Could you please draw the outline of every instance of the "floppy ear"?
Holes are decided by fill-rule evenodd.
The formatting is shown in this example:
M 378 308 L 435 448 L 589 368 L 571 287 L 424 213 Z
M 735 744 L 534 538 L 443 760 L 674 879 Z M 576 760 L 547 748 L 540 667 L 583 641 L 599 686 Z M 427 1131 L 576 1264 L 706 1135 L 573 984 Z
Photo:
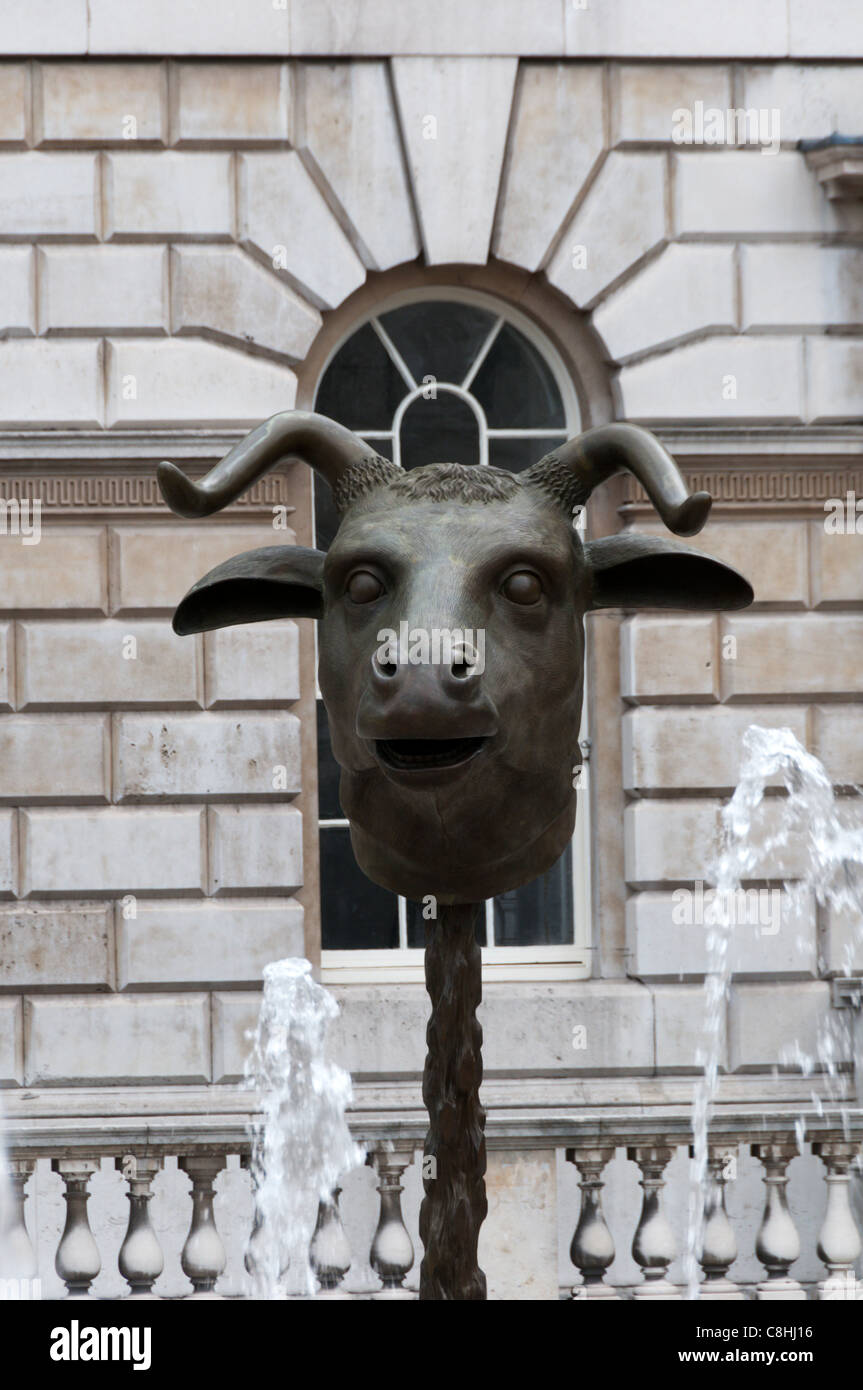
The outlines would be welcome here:
M 181 601 L 175 612 L 172 625 L 175 632 L 183 635 L 282 617 L 319 617 L 323 611 L 322 576 L 325 552 L 291 545 L 260 548 L 238 555 L 216 567 L 194 585 Z
M 620 608 L 698 610 L 732 610 L 747 607 L 753 600 L 753 590 L 747 581 L 734 569 L 691 548 L 667 539 L 636 535 L 618 535 L 587 543 L 584 548 L 592 573 L 592 594 L 588 609 Z

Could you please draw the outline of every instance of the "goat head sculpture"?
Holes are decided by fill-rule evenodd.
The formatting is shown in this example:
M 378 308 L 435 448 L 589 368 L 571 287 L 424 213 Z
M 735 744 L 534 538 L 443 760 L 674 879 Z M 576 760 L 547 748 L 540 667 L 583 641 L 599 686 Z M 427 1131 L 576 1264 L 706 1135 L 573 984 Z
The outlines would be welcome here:
M 743 608 L 753 600 L 750 585 L 734 569 L 674 541 L 625 534 L 583 543 L 572 520 L 597 484 L 624 468 L 638 477 L 667 527 L 684 536 L 701 530 L 711 506 L 708 493 L 688 494 L 673 459 L 648 431 L 626 424 L 602 425 L 578 436 L 518 475 L 497 468 L 440 463 L 405 472 L 331 419 L 294 410 L 274 416 L 248 435 L 198 483 L 167 462 L 158 469 L 160 488 L 171 509 L 183 517 L 204 517 L 227 505 L 280 460 L 299 455 L 329 483 L 342 520 L 329 552 L 283 545 L 252 550 L 217 566 L 191 589 L 176 609 L 173 629 L 181 635 L 287 616 L 319 619 L 319 679 L 341 775 L 340 794 L 358 864 L 373 882 L 416 901 L 432 893 L 442 904 L 479 901 L 520 886 L 552 867 L 574 832 L 584 661 L 584 614 L 601 608 L 718 610 Z

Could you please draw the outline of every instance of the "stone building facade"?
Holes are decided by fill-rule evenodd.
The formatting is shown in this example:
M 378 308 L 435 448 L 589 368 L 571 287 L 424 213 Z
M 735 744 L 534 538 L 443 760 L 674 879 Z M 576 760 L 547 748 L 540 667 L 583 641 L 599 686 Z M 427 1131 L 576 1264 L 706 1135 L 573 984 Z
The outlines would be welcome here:
M 312 481 L 301 463 L 289 463 L 218 517 L 197 524 L 170 517 L 153 483 L 160 458 L 203 472 L 257 421 L 294 405 L 310 408 L 333 354 L 374 313 L 425 296 L 483 304 L 529 325 L 569 379 L 575 428 L 619 418 L 648 424 L 671 449 L 690 483 L 714 494 L 712 519 L 694 544 L 739 568 L 755 586 L 755 606 L 734 616 L 605 613 L 589 619 L 586 931 L 578 951 L 553 959 L 496 956 L 486 969 L 483 1008 L 492 1208 L 485 1256 L 496 1292 L 550 1298 L 575 1277 L 566 1255 L 577 1211 L 576 1173 L 562 1158 L 583 1116 L 679 1115 L 690 1104 L 704 1012 L 705 933 L 672 924 L 673 891 L 709 879 L 720 809 L 738 780 L 740 739 L 747 724 L 787 725 L 825 764 L 843 794 L 863 781 L 863 518 L 839 535 L 825 530 L 825 502 L 863 496 L 863 206 L 860 166 L 837 189 L 799 143 L 863 130 L 863 18 L 840 0 L 699 6 L 668 0 L 648 18 L 637 0 L 426 5 L 419 0 L 113 5 L 107 0 L 5 0 L 0 74 L 0 494 L 7 502 L 0 554 L 0 1076 L 12 1134 L 42 1134 L 48 1157 L 65 1134 L 155 1124 L 199 1137 L 234 1112 L 265 962 L 295 953 L 321 964 L 313 629 L 302 619 L 179 639 L 170 631 L 171 610 L 192 581 L 230 554 L 274 540 L 313 544 Z M 720 1096 L 746 1113 L 805 1104 L 819 1084 L 788 1062 L 789 1045 L 817 1056 L 819 1027 L 836 1024 L 840 1063 L 850 1062 L 848 1018 L 830 1000 L 854 926 L 812 906 L 802 925 L 738 943 Z M 323 971 L 342 1004 L 336 1048 L 355 1078 L 357 1124 L 410 1135 L 418 1125 L 427 999 L 413 960 Z M 590 502 L 589 532 L 662 531 L 636 486 L 618 478 Z M 639 1174 L 619 1154 L 608 1171 L 618 1285 L 638 1281 L 628 1250 Z M 797 1277 L 817 1279 L 818 1162 L 807 1154 L 792 1168 L 791 1202 L 808 1242 Z M 746 1158 L 729 1204 L 754 1232 L 760 1198 L 757 1163 Z M 244 1174 L 228 1171 L 216 1208 L 227 1228 L 248 1216 Z M 13 501 L 41 500 L 41 539 L 16 531 Z M 60 1183 L 40 1167 L 37 1200 L 56 1225 Z M 115 1228 L 122 1215 L 120 1176 L 98 1173 Z M 745 135 L 713 139 L 737 109 L 761 116 Z M 406 1211 L 414 1225 L 419 1181 L 410 1168 Z M 737 1268 L 759 1277 L 749 1239 Z M 683 111 L 703 138 L 681 141 Z M 119 1284 L 106 1267 L 97 1292 Z M 685 1147 L 668 1172 L 685 1175 Z

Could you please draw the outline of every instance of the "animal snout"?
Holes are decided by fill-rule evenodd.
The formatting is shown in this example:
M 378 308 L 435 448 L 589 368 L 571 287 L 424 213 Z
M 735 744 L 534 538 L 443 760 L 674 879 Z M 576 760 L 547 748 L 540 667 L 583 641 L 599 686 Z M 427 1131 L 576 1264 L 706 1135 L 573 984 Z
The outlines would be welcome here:
M 367 739 L 439 739 L 457 737 L 491 737 L 497 730 L 496 712 L 486 687 L 482 657 L 477 643 L 468 641 L 451 645 L 437 660 L 422 660 L 420 649 L 401 646 L 379 647 L 371 657 L 368 680 L 359 703 L 356 733 Z
M 433 673 L 433 681 L 440 685 L 442 690 L 458 700 L 478 698 L 484 663 L 476 645 L 469 641 L 445 653 L 439 661 L 412 663 L 408 655 L 398 650 L 377 649 L 371 657 L 371 677 L 373 685 L 386 700 L 407 685 L 418 681 L 412 671 L 416 665 L 429 666 Z

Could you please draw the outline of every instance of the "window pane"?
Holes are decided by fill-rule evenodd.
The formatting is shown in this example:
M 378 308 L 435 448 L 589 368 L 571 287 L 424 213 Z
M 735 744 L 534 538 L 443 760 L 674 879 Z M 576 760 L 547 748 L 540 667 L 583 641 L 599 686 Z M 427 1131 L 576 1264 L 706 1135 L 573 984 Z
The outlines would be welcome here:
M 328 721 L 323 701 L 317 700 L 318 783 L 319 818 L 325 820 L 345 818 L 339 802 L 338 793 L 340 770 L 332 753 Z
M 473 361 L 495 322 L 495 316 L 485 310 L 457 301 L 422 301 L 380 315 L 380 320 L 419 386 L 425 375 L 432 374 L 439 380 L 459 385 L 465 377 Z
M 425 948 L 425 930 L 426 922 L 422 915 L 422 905 L 407 900 L 406 904 L 407 924 L 407 943 L 409 948 Z M 475 936 L 478 943 L 482 946 L 486 945 L 486 933 L 485 912 L 483 908 L 476 927 Z
M 376 453 L 385 458 L 391 461 L 393 456 L 393 445 L 391 439 L 373 438 L 365 441 L 368 445 L 370 452 Z
M 517 330 L 510 325 L 505 325 L 498 335 L 472 383 L 471 390 L 485 410 L 489 428 L 549 428 L 565 426 L 565 415 L 559 391 L 550 370 L 536 348 Z
M 436 462 L 452 462 L 474 465 L 479 463 L 479 429 L 476 417 L 465 401 L 449 392 L 439 391 L 435 400 L 418 398 L 406 411 L 401 424 L 401 463 L 404 468 L 411 468 Z
M 567 847 L 560 859 L 545 875 L 518 889 L 496 898 L 494 904 L 495 932 L 495 944 L 501 946 L 518 946 L 569 943 L 573 942 L 573 904 L 571 847 Z
M 562 434 L 558 437 L 503 439 L 489 439 L 489 464 L 509 471 L 520 472 L 566 441 L 566 435 Z
M 364 324 L 339 350 L 325 373 L 317 394 L 315 410 L 354 430 L 390 428 L 395 410 L 408 389 L 405 381 L 392 362 L 380 339 L 370 324 Z
M 319 831 L 322 928 L 322 949 L 329 950 L 393 949 L 398 946 L 398 917 L 396 897 L 368 880 L 356 864 L 347 829 L 331 828 Z

